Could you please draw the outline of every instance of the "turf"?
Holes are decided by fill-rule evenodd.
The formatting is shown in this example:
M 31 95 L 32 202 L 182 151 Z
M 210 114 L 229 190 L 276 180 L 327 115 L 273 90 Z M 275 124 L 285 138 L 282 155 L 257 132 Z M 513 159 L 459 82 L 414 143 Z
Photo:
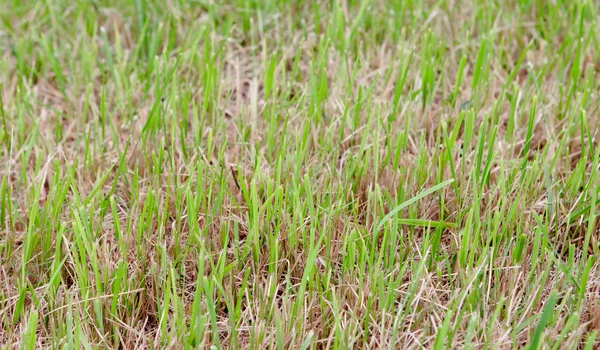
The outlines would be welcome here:
M 171 348 L 292 349 L 597 348 L 600 327 L 599 164 L 600 1 L 560 1 L 520 0 L 463 2 L 451 0 L 368 1 L 140 0 L 32 1 L 0 0 L 0 345 L 8 349 L 126 349 Z

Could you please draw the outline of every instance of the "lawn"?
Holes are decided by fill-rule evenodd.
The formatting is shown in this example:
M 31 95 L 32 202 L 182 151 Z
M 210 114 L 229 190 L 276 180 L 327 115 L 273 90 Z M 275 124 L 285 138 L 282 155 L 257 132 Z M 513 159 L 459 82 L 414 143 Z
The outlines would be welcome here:
M 592 0 L 431 1 L 157 0 L 0 0 L 0 348 L 5 349 L 220 349 L 491 349 L 591 349 L 600 347 L 600 244 L 600 134 L 600 2 Z

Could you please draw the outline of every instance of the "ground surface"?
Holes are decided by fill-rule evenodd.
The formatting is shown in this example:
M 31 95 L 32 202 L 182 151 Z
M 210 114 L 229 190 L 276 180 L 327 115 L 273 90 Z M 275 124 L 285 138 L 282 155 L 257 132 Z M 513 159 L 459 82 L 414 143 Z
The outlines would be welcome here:
M 599 346 L 596 333 L 600 328 L 599 226 L 597 218 L 599 197 L 598 93 L 600 62 L 599 2 L 595 1 L 340 1 L 66 1 L 0 1 L 0 344 L 9 348 L 247 348 L 509 348 L 570 348 Z

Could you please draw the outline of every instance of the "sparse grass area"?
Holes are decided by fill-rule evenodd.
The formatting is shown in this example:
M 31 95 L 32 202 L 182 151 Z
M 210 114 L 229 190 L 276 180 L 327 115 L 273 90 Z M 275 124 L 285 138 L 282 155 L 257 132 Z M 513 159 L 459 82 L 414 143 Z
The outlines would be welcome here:
M 475 348 L 598 348 L 600 326 L 599 165 L 600 2 L 591 0 L 567 1 L 509 0 L 505 1 L 310 1 L 56 0 L 40 1 L 0 0 L 0 346 L 11 349 L 178 348 L 284 349 Z

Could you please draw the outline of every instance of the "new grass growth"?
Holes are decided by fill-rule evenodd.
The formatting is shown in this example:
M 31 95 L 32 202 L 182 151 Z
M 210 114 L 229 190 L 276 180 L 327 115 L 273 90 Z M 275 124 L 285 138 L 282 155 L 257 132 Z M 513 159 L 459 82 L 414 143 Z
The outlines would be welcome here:
M 564 1 L 391 1 L 363 0 L 309 1 L 59 0 L 37 1 L 0 0 L 0 346 L 9 349 L 141 349 L 154 348 L 307 349 L 528 348 L 532 349 L 597 348 L 600 316 L 599 134 L 600 2 L 588 0 Z

